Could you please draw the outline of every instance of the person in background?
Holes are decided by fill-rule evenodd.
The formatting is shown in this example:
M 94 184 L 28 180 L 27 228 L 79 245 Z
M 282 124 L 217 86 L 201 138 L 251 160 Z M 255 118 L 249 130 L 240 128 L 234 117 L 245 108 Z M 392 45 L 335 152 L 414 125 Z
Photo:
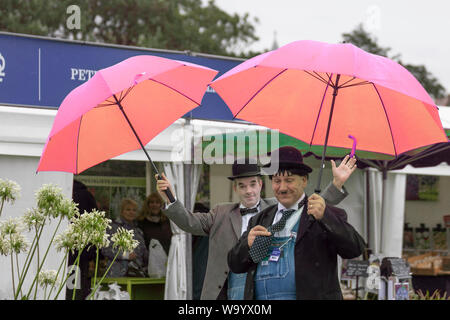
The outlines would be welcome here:
M 139 228 L 143 231 L 146 247 L 148 248 L 151 239 L 155 239 L 159 241 L 167 255 L 169 254 L 172 232 L 170 226 L 170 222 L 167 217 L 163 214 L 162 210 L 164 203 L 158 192 L 154 192 L 149 195 L 144 202 L 142 209 L 137 219 Z
M 110 235 L 115 233 L 119 227 L 134 231 L 134 239 L 139 242 L 138 246 L 130 253 L 122 253 L 118 256 L 108 272 L 108 277 L 125 277 L 129 275 L 130 265 L 135 265 L 143 272 L 146 270 L 148 262 L 148 251 L 146 247 L 143 232 L 137 225 L 136 221 L 138 206 L 135 200 L 126 198 L 122 200 L 120 208 L 120 215 L 111 225 L 111 229 L 107 230 Z M 102 253 L 108 260 L 107 265 L 109 265 L 114 258 L 117 252 L 113 247 L 112 241 L 109 246 L 102 249 Z
M 91 283 L 91 278 L 89 274 L 89 261 L 95 261 L 96 257 L 96 247 L 91 247 L 88 249 L 84 249 L 80 257 L 79 265 L 80 271 L 80 289 L 75 292 L 75 300 L 85 300 L 90 293 Z M 97 207 L 96 200 L 85 184 L 77 180 L 73 180 L 73 185 L 72 198 L 74 203 L 78 204 L 79 213 L 90 212 Z M 73 265 L 78 255 L 78 250 L 72 253 L 70 250 L 68 258 L 68 266 Z M 73 290 L 66 288 L 66 299 L 72 299 Z

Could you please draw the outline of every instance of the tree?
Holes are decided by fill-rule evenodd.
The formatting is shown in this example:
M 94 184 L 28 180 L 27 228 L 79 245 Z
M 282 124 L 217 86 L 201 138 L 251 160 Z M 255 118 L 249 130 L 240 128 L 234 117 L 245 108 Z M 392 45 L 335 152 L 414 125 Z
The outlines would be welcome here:
M 205 4 L 200 0 L 46 0 L 2 0 L 2 6 L 0 10 L 0 30 L 12 32 L 47 36 L 70 39 L 175 50 L 185 50 L 220 55 L 245 56 L 244 49 L 250 44 L 258 40 L 253 23 L 258 23 L 256 18 L 252 23 L 248 14 L 241 16 L 237 14 L 231 15 L 217 7 L 214 0 L 210 0 Z M 78 6 L 80 15 L 80 28 L 70 28 L 68 20 L 74 13 L 67 9 L 73 5 Z
M 435 99 L 443 98 L 446 94 L 446 90 L 432 74 L 428 71 L 424 65 L 420 65 L 406 64 L 400 60 L 401 55 L 399 54 L 389 57 L 388 54 L 392 48 L 379 46 L 376 38 L 371 35 L 363 28 L 361 23 L 357 28 L 350 33 L 345 33 L 342 35 L 345 42 L 351 43 L 360 48 L 368 52 L 387 57 L 397 62 L 410 71 L 422 85 L 429 94 Z

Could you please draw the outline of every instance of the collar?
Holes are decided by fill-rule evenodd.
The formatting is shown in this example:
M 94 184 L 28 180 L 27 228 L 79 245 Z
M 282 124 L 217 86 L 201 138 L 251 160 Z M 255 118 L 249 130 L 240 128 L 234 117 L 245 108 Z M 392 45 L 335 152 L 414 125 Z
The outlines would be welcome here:
M 250 209 L 257 208 L 259 209 L 260 207 L 261 201 L 260 199 L 256 205 L 249 208 L 245 207 L 241 202 L 239 206 L 240 210 L 242 208 Z
M 296 211 L 301 208 L 298 207 L 298 206 L 300 202 L 302 202 L 306 195 L 303 193 L 302 195 L 291 207 L 287 208 L 285 206 L 278 202 L 278 212 L 282 210 L 291 209 L 295 209 Z

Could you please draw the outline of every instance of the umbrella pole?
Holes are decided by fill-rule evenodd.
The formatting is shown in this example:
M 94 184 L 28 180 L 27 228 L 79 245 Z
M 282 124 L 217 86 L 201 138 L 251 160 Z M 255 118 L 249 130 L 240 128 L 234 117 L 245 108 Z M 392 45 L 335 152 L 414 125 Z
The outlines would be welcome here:
M 326 150 L 327 149 L 327 145 L 329 134 L 332 118 L 334 107 L 335 101 L 338 91 L 338 83 L 340 78 L 340 74 L 337 74 L 336 78 L 336 82 L 334 86 L 333 96 L 328 124 L 326 134 L 323 152 L 322 151 L 321 166 L 319 171 L 319 175 L 315 191 L 316 194 L 320 194 L 321 190 L 320 186 L 321 184 L 322 175 L 324 166 Z
M 131 122 L 125 112 L 120 102 L 117 98 L 116 95 L 113 95 L 119 108 L 124 116 L 129 125 L 133 132 L 141 147 L 141 148 L 144 152 L 152 166 L 154 170 L 158 175 L 158 180 L 162 180 L 162 177 L 159 172 L 154 163 L 151 159 L 143 144 L 140 139 Z M 176 201 L 170 189 L 167 189 L 165 192 L 171 203 Z

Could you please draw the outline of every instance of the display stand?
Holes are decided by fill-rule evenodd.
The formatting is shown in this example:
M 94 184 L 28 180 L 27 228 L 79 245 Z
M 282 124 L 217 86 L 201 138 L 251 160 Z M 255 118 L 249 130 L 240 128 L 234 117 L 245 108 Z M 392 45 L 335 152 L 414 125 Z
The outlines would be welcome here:
M 122 289 L 127 291 L 129 295 L 131 300 L 164 300 L 165 278 L 160 278 L 158 279 L 152 278 L 124 277 L 118 278 L 104 278 L 101 284 L 103 287 L 111 283 L 117 283 Z M 92 279 L 92 281 L 92 287 L 94 284 Z
M 410 266 L 404 259 L 393 257 L 388 257 L 383 259 L 381 264 L 380 271 L 380 282 L 378 300 L 409 300 L 409 282 L 411 278 Z

